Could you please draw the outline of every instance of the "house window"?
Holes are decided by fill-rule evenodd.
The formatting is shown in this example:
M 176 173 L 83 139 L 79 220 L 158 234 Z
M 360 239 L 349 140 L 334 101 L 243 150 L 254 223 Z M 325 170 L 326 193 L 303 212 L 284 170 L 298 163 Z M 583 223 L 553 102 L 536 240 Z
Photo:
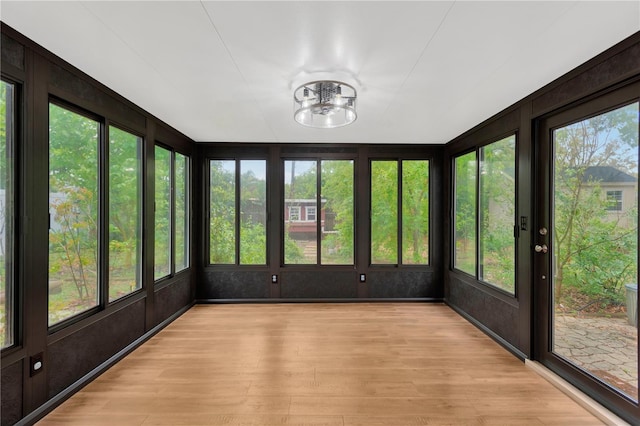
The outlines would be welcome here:
M 306 206 L 305 210 L 306 214 L 306 221 L 316 221 L 316 206 Z
M 354 261 L 354 160 L 321 160 L 285 160 L 284 165 L 284 176 L 285 210 L 289 214 L 284 219 L 284 264 L 353 265 Z
M 234 160 L 211 160 L 209 164 L 210 170 L 210 197 L 209 252 L 210 264 L 267 265 L 266 254 L 267 239 L 266 226 L 266 160 Z
M 488 284 L 514 294 L 515 282 L 515 239 L 514 234 L 516 177 L 515 173 L 516 155 L 516 136 L 512 135 L 482 147 L 476 150 L 454 158 L 454 268 L 467 273 Z
M 0 81 L 0 212 L 0 222 L 2 239 L 0 245 L 0 305 L 0 348 L 10 347 L 15 344 L 15 337 L 14 333 L 16 328 L 15 311 L 13 264 L 14 234 L 13 224 L 14 212 L 14 183 L 13 174 L 14 168 L 15 114 L 15 85 L 4 81 Z
M 423 265 L 428 264 L 429 252 L 429 160 L 372 160 L 371 168 L 371 264 L 388 264 Z
M 301 221 L 300 217 L 301 207 L 299 206 L 290 206 L 288 207 L 289 211 L 289 221 Z
M 622 190 L 615 190 L 613 191 L 606 191 L 606 211 L 614 211 L 618 212 L 622 211 Z

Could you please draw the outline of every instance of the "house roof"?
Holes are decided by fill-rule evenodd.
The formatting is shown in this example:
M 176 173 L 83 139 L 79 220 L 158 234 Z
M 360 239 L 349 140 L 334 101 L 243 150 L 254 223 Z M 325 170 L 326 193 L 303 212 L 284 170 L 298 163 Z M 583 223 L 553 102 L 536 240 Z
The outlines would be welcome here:
M 586 169 L 583 178 L 583 182 L 591 182 L 595 181 L 602 182 L 637 182 L 637 178 L 611 166 L 593 166 Z

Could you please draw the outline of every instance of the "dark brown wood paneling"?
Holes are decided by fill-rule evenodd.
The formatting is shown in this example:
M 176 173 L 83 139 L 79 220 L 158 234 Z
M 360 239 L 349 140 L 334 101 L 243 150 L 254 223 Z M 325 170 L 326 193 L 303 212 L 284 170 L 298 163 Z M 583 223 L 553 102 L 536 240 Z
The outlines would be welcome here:
M 159 323 L 168 318 L 184 307 L 190 304 L 193 300 L 191 293 L 190 277 L 188 271 L 173 280 L 170 284 L 163 286 L 155 291 L 155 305 L 156 323 Z
M 69 386 L 123 348 L 144 334 L 144 316 L 145 304 L 144 300 L 140 300 L 135 303 L 115 312 L 101 320 L 85 327 L 75 333 L 53 343 L 47 349 L 45 361 L 48 366 L 47 372 L 48 380 L 48 397 L 51 398 Z
M 369 293 L 369 298 L 420 298 L 441 299 L 443 296 L 443 288 L 442 283 L 433 279 L 433 273 L 430 271 L 411 271 L 407 270 L 391 271 L 384 271 L 370 270 L 367 277 Z
M 1 58 L 3 69 L 8 64 L 19 70 L 25 70 L 25 53 L 24 46 L 4 33 L 2 33 L 0 42 L 1 44 Z
M 315 299 L 338 298 L 357 298 L 358 294 L 357 287 L 357 275 L 355 271 L 327 271 L 329 270 L 298 271 L 286 270 L 281 273 L 280 282 L 280 298 L 287 298 Z
M 208 267 L 203 271 L 201 282 L 198 283 L 197 294 L 197 299 L 259 299 L 270 297 L 269 291 L 270 276 L 267 271 L 247 271 L 227 269 L 217 269 L 212 267 Z
M 1 372 L 0 384 L 1 410 L 1 425 L 11 425 L 17 422 L 22 417 L 23 369 L 23 361 L 19 361 L 9 365 L 3 365 Z
M 537 116 L 567 104 L 633 76 L 640 72 L 640 44 L 634 44 L 621 52 L 593 66 L 589 69 L 555 87 L 532 100 L 532 115 Z

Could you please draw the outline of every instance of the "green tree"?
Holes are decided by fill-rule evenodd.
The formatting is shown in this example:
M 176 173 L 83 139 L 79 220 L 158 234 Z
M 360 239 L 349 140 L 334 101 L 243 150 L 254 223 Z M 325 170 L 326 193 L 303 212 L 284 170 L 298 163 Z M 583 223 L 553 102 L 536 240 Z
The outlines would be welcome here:
M 602 191 L 600 181 L 589 174 L 590 167 L 609 166 L 637 177 L 638 135 L 638 102 L 564 127 L 554 131 L 555 164 L 554 169 L 554 212 L 555 294 L 556 302 L 570 303 L 565 297 L 565 285 L 585 293 L 613 301 L 622 299 L 623 282 L 635 282 L 637 273 L 636 255 L 637 249 L 637 202 L 624 216 L 612 217 L 607 212 L 607 201 Z
M 235 264 L 235 161 L 219 160 L 212 160 L 210 163 L 210 264 Z
M 402 243 L 403 247 L 402 260 L 403 264 L 424 264 L 428 263 L 429 215 L 429 162 L 425 160 L 404 160 L 402 164 Z
M 475 151 L 455 158 L 455 191 L 454 195 L 455 203 L 455 267 L 470 274 L 475 274 L 476 250 L 476 170 L 477 164 Z

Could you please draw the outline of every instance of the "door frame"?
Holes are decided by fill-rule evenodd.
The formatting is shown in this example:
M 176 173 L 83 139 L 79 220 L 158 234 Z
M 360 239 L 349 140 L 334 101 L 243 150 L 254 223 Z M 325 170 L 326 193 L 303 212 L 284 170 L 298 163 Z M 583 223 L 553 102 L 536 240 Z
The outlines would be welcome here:
M 552 342 L 551 321 L 553 310 L 551 264 L 553 257 L 551 215 L 552 203 L 551 199 L 552 165 L 553 158 L 551 135 L 554 129 L 597 115 L 640 100 L 640 77 L 623 83 L 535 119 L 533 125 L 534 154 L 533 177 L 533 203 L 534 227 L 532 231 L 531 248 L 532 261 L 533 323 L 532 345 L 534 358 L 579 389 L 624 419 L 633 423 L 640 415 L 640 406 L 617 390 L 584 371 L 576 367 L 550 350 Z M 535 253 L 534 246 L 538 244 L 545 244 L 549 246 L 549 253 Z M 543 226 L 550 231 L 545 235 L 541 235 L 539 231 Z

